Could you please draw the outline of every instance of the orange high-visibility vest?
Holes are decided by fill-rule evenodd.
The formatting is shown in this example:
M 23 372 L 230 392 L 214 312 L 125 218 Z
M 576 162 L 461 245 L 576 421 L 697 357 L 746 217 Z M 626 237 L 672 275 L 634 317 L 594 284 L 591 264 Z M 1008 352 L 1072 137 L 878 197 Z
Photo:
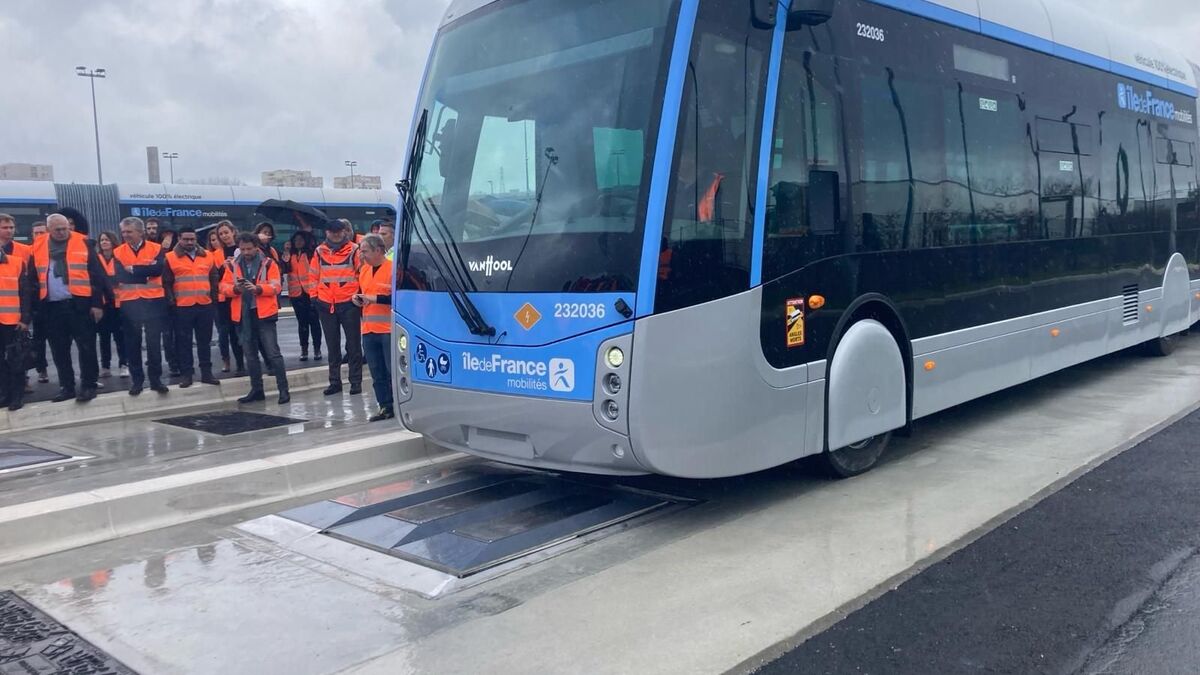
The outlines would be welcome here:
M 32 256 L 33 246 L 14 241 L 13 240 L 12 245 L 13 250 L 11 255 L 13 255 L 19 258 L 28 265 L 32 265 Z
M 373 271 L 370 265 L 363 265 L 359 273 L 360 292 L 366 296 L 390 295 L 392 290 L 392 266 L 385 263 L 379 267 L 378 271 Z M 364 307 L 362 311 L 361 328 L 362 334 L 388 334 L 391 330 L 391 309 L 389 305 L 371 304 Z
M 282 290 L 281 276 L 277 264 L 264 254 L 255 282 L 257 286 L 262 289 L 262 293 L 256 297 L 256 313 L 259 319 L 266 319 L 279 314 L 278 296 Z M 220 286 L 220 292 L 232 299 L 230 306 L 232 320 L 236 323 L 240 323 L 242 315 L 242 293 L 235 289 L 235 285 L 243 276 L 240 264 L 236 263 L 226 268 Z
M 66 281 L 71 295 L 75 297 L 91 297 L 92 291 L 88 265 L 88 248 L 87 239 L 83 234 L 71 232 L 66 251 L 67 271 Z M 48 295 L 48 277 L 50 265 L 49 248 L 50 236 L 43 236 L 38 238 L 33 247 L 32 253 L 38 276 L 40 289 L 39 296 L 44 300 Z
M 322 243 L 317 249 L 310 266 L 316 285 L 316 297 L 319 301 L 329 304 L 332 312 L 334 304 L 349 302 L 353 296 L 359 292 L 357 272 L 358 258 L 358 247 L 347 242 L 338 252 L 332 251 L 326 243 Z
M 117 287 L 117 282 L 115 276 L 115 257 L 112 259 L 105 259 L 103 255 L 99 256 L 101 264 L 105 271 L 111 287 L 115 290 Z M 114 305 L 116 308 L 120 308 L 121 303 L 119 299 L 115 299 Z
M 287 284 L 289 297 L 297 297 L 303 294 L 309 293 L 315 288 L 315 284 L 310 282 L 311 272 L 310 260 L 306 254 L 292 253 L 288 264 Z
M 715 219 L 716 205 L 716 199 L 718 195 L 721 184 L 724 179 L 724 174 L 714 174 L 714 178 L 697 207 L 697 221 L 703 223 L 710 223 Z
M 142 284 L 124 283 L 119 283 L 115 289 L 116 299 L 122 303 L 144 299 L 154 299 L 165 298 L 165 294 L 160 276 L 148 278 L 147 283 Z M 146 240 L 136 255 L 128 244 L 122 244 L 114 250 L 114 256 L 124 267 L 129 268 L 139 265 L 147 265 L 152 264 L 162 250 L 159 244 Z
M 165 259 L 175 277 L 173 290 L 176 306 L 183 307 L 212 304 L 211 295 L 210 273 L 215 266 L 213 257 L 198 249 L 195 260 L 186 255 L 180 257 L 173 251 L 166 254 Z
M 6 254 L 0 253 L 0 292 L 0 324 L 14 326 L 20 323 L 21 315 L 20 280 L 26 270 L 26 262 L 20 257 L 15 254 Z

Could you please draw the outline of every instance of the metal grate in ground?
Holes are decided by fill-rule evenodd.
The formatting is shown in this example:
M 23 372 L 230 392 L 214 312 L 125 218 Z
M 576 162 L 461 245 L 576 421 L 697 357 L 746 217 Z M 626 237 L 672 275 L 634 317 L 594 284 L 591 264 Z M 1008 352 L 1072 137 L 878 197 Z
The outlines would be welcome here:
M 306 420 L 242 411 L 224 411 L 180 416 L 155 420 L 160 423 L 217 435 L 231 435 L 263 430 L 296 424 L 304 424 Z
M 691 505 L 692 500 L 630 488 L 614 483 L 586 483 L 550 474 L 502 470 L 491 472 L 466 473 L 448 484 L 428 486 L 410 484 L 380 500 L 329 500 L 284 512 L 280 516 L 320 529 L 322 534 L 415 563 L 461 579 L 586 535 L 600 536 L 614 526 L 671 507 Z
M 137 675 L 134 671 L 79 636 L 63 625 L 12 592 L 0 592 L 0 675 L 30 675 L 68 673 L 72 675 Z
M 20 443 L 6 441 L 0 444 L 0 472 L 31 468 L 41 465 L 73 459 L 67 455 Z

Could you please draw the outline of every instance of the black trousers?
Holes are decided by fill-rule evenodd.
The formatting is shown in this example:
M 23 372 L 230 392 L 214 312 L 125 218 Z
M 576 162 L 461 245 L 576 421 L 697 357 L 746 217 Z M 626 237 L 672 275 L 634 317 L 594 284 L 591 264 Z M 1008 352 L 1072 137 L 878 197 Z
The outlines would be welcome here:
M 112 343 L 116 344 L 116 354 L 119 366 L 127 366 L 124 347 L 124 338 L 119 309 L 111 306 L 105 308 L 103 317 L 97 328 L 99 343 L 100 364 L 105 369 L 110 369 L 112 365 Z
M 294 311 L 298 330 L 300 346 L 303 353 L 307 353 L 311 338 L 311 343 L 316 354 L 321 353 L 322 337 L 322 328 L 313 299 L 306 294 L 289 298 Z
M 341 386 L 341 353 L 342 349 L 341 340 L 343 331 L 346 339 L 346 354 L 349 367 L 348 379 L 352 386 L 361 386 L 362 381 L 363 359 L 361 332 L 361 309 L 350 302 L 338 303 L 332 306 L 318 301 L 315 304 L 323 330 L 326 344 L 329 368 L 329 380 L 332 385 Z
M 176 308 L 168 303 L 166 306 L 166 314 L 163 324 L 163 330 L 161 335 L 163 356 L 171 373 L 180 372 L 180 359 L 177 348 L 176 341 L 175 332 L 171 327 L 175 325 L 176 319 Z
M 211 344 L 215 315 L 215 306 L 211 304 L 174 308 L 173 333 L 179 371 L 184 376 L 194 376 L 197 361 L 202 375 L 210 375 L 212 371 L 212 357 Z
M 46 331 L 44 326 L 45 320 L 42 316 L 40 303 L 38 303 L 34 311 L 33 322 L 33 338 L 31 347 L 35 371 L 44 372 L 48 370 L 47 351 L 47 338 Z
M 236 323 L 232 320 L 231 309 L 231 301 L 218 302 L 216 313 L 216 323 L 218 334 L 218 345 L 222 359 L 230 359 L 231 353 L 237 370 L 244 370 L 244 358 Z
M 141 300 L 123 302 L 121 309 L 126 358 L 130 373 L 131 385 L 144 385 L 147 373 L 152 384 L 158 384 L 162 382 L 163 369 L 161 345 L 167 306 L 165 299 Z M 143 332 L 145 336 L 146 362 L 144 369 L 142 360 Z
M 41 306 L 42 321 L 58 376 L 60 388 L 66 392 L 76 392 L 75 372 L 72 356 L 72 342 L 77 347 L 80 372 L 80 388 L 93 390 L 97 385 L 99 370 L 97 354 L 96 323 L 91 315 L 91 298 L 73 298 L 56 302 L 42 301 Z
M 239 337 L 249 373 L 252 391 L 262 391 L 264 387 L 263 372 L 263 365 L 259 357 L 260 351 L 265 354 L 266 363 L 274 372 L 279 393 L 284 395 L 289 389 L 285 365 L 278 346 L 277 327 L 277 318 L 262 320 L 254 316 L 248 316 L 236 325 L 239 331 Z
M 24 391 L 24 355 L 19 336 L 19 328 L 14 325 L 0 325 L 0 402 L 9 405 L 21 403 Z

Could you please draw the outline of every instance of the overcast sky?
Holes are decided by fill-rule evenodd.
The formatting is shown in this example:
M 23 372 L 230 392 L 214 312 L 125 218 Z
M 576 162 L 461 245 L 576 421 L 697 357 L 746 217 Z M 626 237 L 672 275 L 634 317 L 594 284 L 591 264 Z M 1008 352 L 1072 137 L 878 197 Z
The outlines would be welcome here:
M 449 0 L 1 0 L 0 17 L 0 163 L 14 161 L 53 164 L 57 181 L 95 182 L 96 170 L 88 81 L 73 74 L 75 66 L 105 67 L 110 75 L 96 84 L 106 182 L 145 182 L 147 145 L 180 154 L 175 166 L 175 178 L 194 179 L 231 175 L 256 185 L 261 171 L 278 168 L 310 169 L 332 186 L 331 177 L 348 173 L 343 160 L 358 160 L 357 173 L 382 175 L 386 185 L 397 179 L 417 87 L 435 27 Z M 1087 0 L 1086 6 L 1151 39 L 1171 44 L 1200 63 L 1200 0 Z

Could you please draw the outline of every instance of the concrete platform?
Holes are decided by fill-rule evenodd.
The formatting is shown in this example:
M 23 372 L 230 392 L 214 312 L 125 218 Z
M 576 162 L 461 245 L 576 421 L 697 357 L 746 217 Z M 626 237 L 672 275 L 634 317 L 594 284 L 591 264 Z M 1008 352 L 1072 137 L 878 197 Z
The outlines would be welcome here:
M 356 550 L 330 559 L 230 527 L 288 507 L 256 509 L 1 567 L 0 588 L 12 588 L 133 668 L 154 673 L 478 673 L 692 673 L 750 669 L 783 645 L 794 644 L 980 536 L 1134 442 L 1198 406 L 1200 399 L 1200 341 L 1190 339 L 1174 356 L 1159 360 L 1119 354 L 939 415 L 923 424 L 912 439 L 898 439 L 880 469 L 852 481 L 830 482 L 797 465 L 734 480 L 622 479 L 621 484 L 704 500 L 702 504 L 575 548 L 546 551 L 542 560 L 432 601 L 398 588 L 391 568 Z M 443 480 L 462 464 L 449 464 L 400 476 L 402 485 Z M 393 479 L 365 485 L 364 492 L 388 492 Z
M 157 421 L 117 417 L 118 421 L 9 434 L 8 439 L 82 459 L 0 475 L 0 563 L 23 559 L 300 496 L 428 466 L 440 459 L 428 452 L 422 439 L 390 423 L 365 424 L 373 407 L 364 396 L 325 398 L 318 392 L 297 394 L 290 405 L 258 404 L 244 409 L 297 420 L 276 428 L 224 436 L 167 425 Z M 154 410 L 156 420 L 178 413 L 173 408 Z M 237 408 L 227 405 L 210 410 Z

